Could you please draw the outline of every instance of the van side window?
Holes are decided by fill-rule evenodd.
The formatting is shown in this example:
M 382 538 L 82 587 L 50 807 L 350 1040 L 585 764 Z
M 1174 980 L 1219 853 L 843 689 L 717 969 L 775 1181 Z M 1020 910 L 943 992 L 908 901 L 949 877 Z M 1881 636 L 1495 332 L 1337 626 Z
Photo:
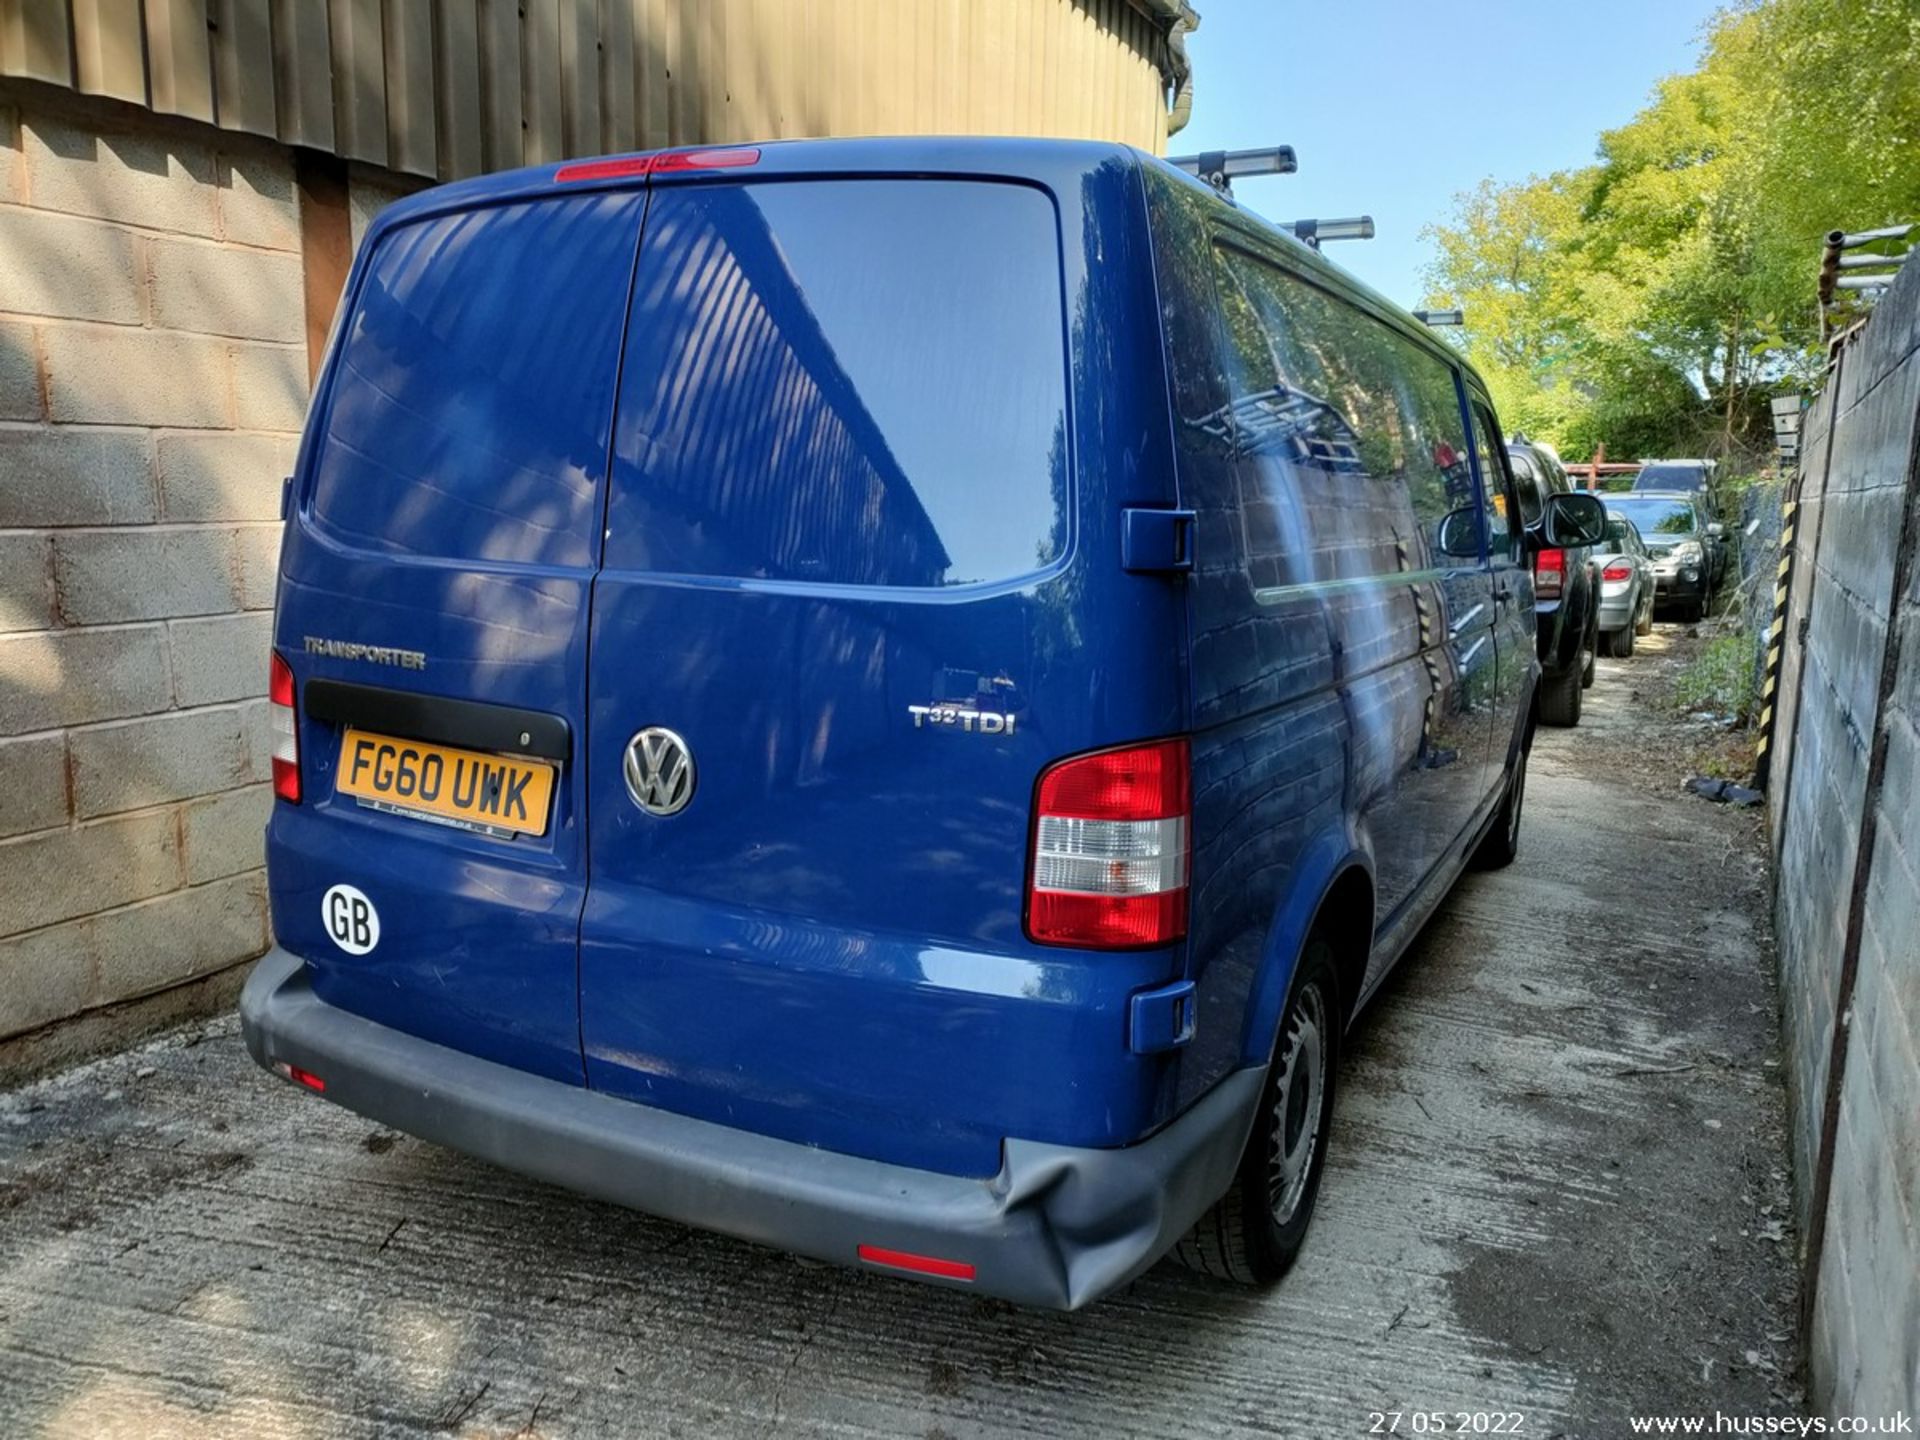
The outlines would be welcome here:
M 1446 361 L 1362 310 L 1235 246 L 1218 246 L 1230 411 L 1237 450 L 1259 456 L 1266 484 L 1242 495 L 1255 586 L 1334 577 L 1286 572 L 1338 548 L 1374 548 L 1364 574 L 1442 567 L 1439 527 L 1449 512 L 1474 506 L 1473 485 L 1453 368 Z M 1352 523 L 1359 506 L 1378 512 L 1369 524 Z M 1339 566 L 1343 575 L 1358 572 L 1350 557 Z
M 399 226 L 379 241 L 340 335 L 308 506 L 315 523 L 350 544 L 402 554 L 507 563 L 591 567 L 597 559 L 600 498 L 624 310 L 641 207 L 639 196 L 609 193 L 463 211 Z
M 622 384 L 605 560 L 609 569 L 792 582 L 928 587 L 995 581 L 1031 573 L 1065 553 L 1067 512 L 1066 331 L 1057 213 L 1046 194 L 1021 184 L 951 180 L 838 179 L 752 184 L 707 183 L 657 188 L 649 210 Z
M 1517 559 L 1521 552 L 1521 539 L 1524 527 L 1538 521 L 1543 508 L 1538 479 L 1532 474 L 1524 457 L 1511 456 L 1499 437 L 1499 431 L 1485 405 L 1475 399 L 1472 404 L 1475 444 L 1479 452 L 1489 538 L 1489 552 L 1496 560 L 1505 555 Z M 1517 503 L 1521 523 L 1512 524 L 1512 511 Z

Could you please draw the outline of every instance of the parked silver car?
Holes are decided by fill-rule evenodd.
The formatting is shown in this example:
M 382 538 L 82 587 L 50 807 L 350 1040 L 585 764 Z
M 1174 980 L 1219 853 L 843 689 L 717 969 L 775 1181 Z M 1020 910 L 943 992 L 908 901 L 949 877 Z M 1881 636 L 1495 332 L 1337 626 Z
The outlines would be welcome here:
M 1633 522 L 1609 510 L 1608 539 L 1595 549 L 1594 563 L 1599 567 L 1601 584 L 1598 627 L 1601 648 L 1607 655 L 1622 658 L 1632 655 L 1636 636 L 1651 632 L 1655 586 L 1651 555 Z

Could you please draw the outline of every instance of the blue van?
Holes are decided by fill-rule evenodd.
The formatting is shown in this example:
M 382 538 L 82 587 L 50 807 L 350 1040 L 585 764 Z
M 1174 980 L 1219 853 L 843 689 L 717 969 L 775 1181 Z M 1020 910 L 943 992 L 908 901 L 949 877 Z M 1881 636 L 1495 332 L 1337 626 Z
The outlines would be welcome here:
M 351 274 L 288 492 L 271 670 L 277 799 L 266 839 L 276 938 L 242 998 L 245 1040 L 260 1065 L 377 1121 L 583 1192 L 798 1253 L 1045 1306 L 1075 1308 L 1127 1282 L 1169 1251 L 1225 1278 L 1270 1283 L 1300 1247 L 1323 1167 L 1342 1033 L 1468 862 L 1505 863 L 1517 843 L 1537 669 L 1526 544 L 1572 544 L 1605 525 L 1592 497 L 1554 496 L 1535 543 L 1522 535 L 1500 430 L 1481 381 L 1423 328 L 1283 233 L 1148 155 L 1092 142 L 817 141 L 621 157 L 481 178 L 398 202 L 373 222 Z

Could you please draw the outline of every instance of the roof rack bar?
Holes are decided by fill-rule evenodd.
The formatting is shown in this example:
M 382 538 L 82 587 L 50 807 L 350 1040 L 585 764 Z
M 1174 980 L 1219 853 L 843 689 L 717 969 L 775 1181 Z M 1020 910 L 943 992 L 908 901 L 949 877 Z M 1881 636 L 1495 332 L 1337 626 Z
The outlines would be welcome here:
M 1168 163 L 1205 181 L 1221 192 L 1230 194 L 1232 179 L 1256 175 L 1289 174 L 1297 171 L 1297 156 L 1292 146 L 1285 145 L 1253 149 L 1208 151 L 1195 155 L 1168 158 Z
M 1375 225 L 1371 215 L 1337 219 L 1303 219 L 1284 224 L 1280 228 L 1291 231 L 1297 238 L 1316 250 L 1326 241 L 1365 240 L 1375 237 Z

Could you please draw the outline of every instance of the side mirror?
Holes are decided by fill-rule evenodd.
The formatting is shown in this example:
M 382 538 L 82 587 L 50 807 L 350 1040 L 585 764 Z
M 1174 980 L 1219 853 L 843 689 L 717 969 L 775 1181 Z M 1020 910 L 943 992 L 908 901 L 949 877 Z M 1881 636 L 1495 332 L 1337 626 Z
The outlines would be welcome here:
M 1584 493 L 1555 493 L 1546 498 L 1539 530 L 1542 540 L 1548 548 L 1570 548 L 1594 545 L 1603 542 L 1607 532 L 1607 512 L 1604 503 L 1593 495 Z
M 1480 551 L 1480 528 L 1477 510 L 1472 505 L 1450 511 L 1441 521 L 1437 533 L 1438 549 L 1447 557 L 1479 559 Z

